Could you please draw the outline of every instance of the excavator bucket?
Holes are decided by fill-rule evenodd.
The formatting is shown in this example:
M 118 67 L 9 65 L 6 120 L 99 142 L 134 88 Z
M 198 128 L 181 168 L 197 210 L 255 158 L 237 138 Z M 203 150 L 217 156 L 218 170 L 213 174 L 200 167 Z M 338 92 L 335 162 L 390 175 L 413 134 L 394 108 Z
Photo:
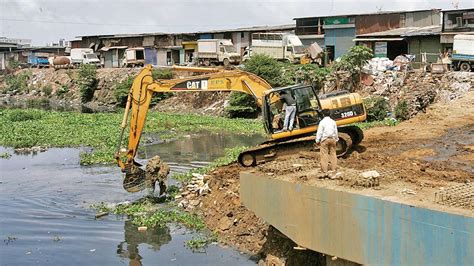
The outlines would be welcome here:
M 140 164 L 134 161 L 133 164 L 126 165 L 125 170 L 125 177 L 123 181 L 123 187 L 127 192 L 134 193 L 139 192 L 150 186 L 149 182 L 146 177 L 146 172 L 142 169 Z

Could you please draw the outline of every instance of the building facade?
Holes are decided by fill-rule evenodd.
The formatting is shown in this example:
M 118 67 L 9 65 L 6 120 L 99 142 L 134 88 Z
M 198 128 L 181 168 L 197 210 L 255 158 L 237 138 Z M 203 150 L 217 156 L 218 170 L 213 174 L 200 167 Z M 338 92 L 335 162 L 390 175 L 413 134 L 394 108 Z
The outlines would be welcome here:
M 453 46 L 453 42 L 455 34 L 474 34 L 474 9 L 460 9 L 458 10 L 448 10 L 442 11 L 443 15 L 442 26 L 442 30 L 441 37 L 440 41 L 444 49 L 451 50 Z
M 91 48 L 100 55 L 102 62 L 105 67 L 122 67 L 124 55 L 127 48 L 134 48 L 143 47 L 145 52 L 145 63 L 156 65 L 178 65 L 189 64 L 195 58 L 197 50 L 197 40 L 202 39 L 228 39 L 232 40 L 234 46 L 242 55 L 247 47 L 251 45 L 251 39 L 252 33 L 259 32 L 291 32 L 295 30 L 295 25 L 283 25 L 279 26 L 272 26 L 241 28 L 229 30 L 221 30 L 201 32 L 168 34 L 168 33 L 133 34 L 89 36 L 79 36 L 77 40 L 71 41 L 71 48 Z

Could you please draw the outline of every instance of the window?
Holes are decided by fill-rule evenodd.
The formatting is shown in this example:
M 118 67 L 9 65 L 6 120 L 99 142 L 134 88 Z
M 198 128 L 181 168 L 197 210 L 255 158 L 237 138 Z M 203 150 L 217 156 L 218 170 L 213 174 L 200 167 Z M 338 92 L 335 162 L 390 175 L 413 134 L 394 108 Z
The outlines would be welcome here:
M 241 38 L 244 38 L 245 37 L 245 33 L 243 32 L 241 32 Z

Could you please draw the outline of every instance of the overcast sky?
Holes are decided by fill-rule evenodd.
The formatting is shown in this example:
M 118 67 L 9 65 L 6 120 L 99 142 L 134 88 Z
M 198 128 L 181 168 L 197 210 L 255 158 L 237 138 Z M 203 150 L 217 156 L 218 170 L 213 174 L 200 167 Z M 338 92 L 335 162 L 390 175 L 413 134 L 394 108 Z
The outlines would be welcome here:
M 227 29 L 252 26 L 288 24 L 294 23 L 293 18 L 309 16 L 342 14 L 383 11 L 410 10 L 435 8 L 452 9 L 454 4 L 452 0 L 402 0 L 380 1 L 354 0 L 329 0 L 325 1 L 315 0 L 286 0 L 154 0 L 102 0 L 98 1 L 84 0 L 0 0 L 0 36 L 33 39 L 33 44 L 40 45 L 63 38 L 70 40 L 76 36 L 83 35 L 122 33 L 165 32 L 189 32 L 216 29 Z M 459 4 L 459 8 L 473 8 L 474 0 L 453 0 Z

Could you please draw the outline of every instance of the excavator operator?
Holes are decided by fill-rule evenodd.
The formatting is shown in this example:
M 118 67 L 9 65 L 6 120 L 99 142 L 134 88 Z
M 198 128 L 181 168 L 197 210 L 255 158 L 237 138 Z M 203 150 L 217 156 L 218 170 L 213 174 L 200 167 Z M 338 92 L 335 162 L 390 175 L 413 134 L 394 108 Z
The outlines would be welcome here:
M 285 104 L 285 116 L 283 128 L 283 131 L 292 131 L 293 129 L 296 112 L 297 108 L 296 107 L 296 102 L 292 95 L 291 94 L 286 92 L 287 91 L 281 91 L 279 92 L 280 96 L 280 100 Z

